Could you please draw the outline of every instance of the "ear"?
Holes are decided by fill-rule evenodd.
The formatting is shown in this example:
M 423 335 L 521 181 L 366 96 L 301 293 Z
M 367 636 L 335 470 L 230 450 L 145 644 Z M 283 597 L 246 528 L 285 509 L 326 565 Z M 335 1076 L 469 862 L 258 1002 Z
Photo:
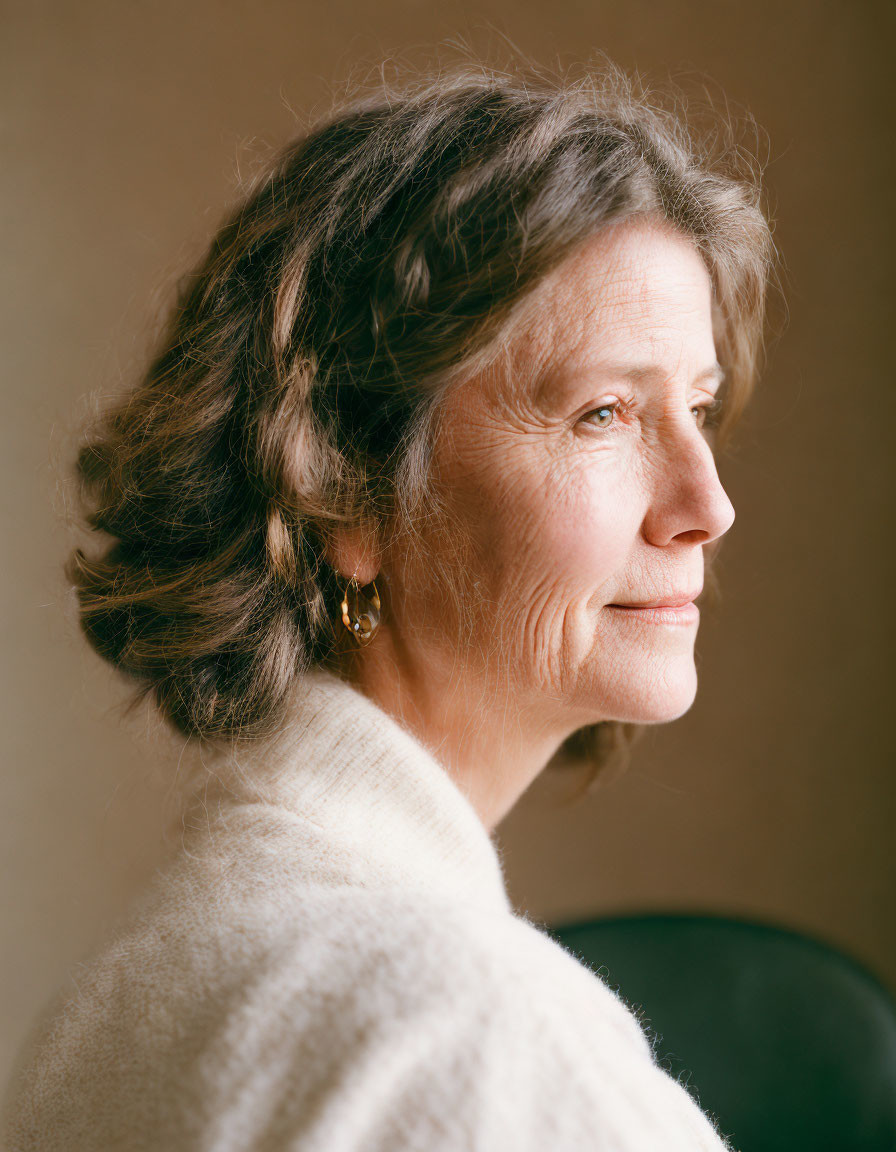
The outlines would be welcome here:
M 369 527 L 357 526 L 340 526 L 333 530 L 325 550 L 326 560 L 347 581 L 355 574 L 359 584 L 364 586 L 372 582 L 380 571 L 381 561 L 381 553 L 373 529 Z

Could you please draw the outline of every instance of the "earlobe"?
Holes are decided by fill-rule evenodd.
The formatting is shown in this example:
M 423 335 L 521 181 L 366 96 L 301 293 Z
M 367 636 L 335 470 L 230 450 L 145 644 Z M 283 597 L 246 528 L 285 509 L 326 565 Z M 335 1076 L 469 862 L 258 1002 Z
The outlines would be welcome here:
M 380 571 L 381 563 L 380 551 L 372 528 L 359 526 L 341 526 L 332 531 L 325 550 L 325 555 L 329 564 L 347 580 L 354 576 L 362 587 L 371 583 Z

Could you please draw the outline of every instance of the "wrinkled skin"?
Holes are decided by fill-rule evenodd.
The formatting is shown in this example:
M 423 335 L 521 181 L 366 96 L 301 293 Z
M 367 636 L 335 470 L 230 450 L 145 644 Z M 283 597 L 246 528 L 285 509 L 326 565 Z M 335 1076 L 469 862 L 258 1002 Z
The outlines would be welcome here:
M 383 620 L 374 642 L 356 656 L 353 677 L 364 691 L 414 731 L 452 772 L 490 830 L 502 818 L 568 735 L 584 725 L 608 719 L 655 725 L 679 717 L 691 706 L 698 686 L 693 654 L 697 623 L 662 625 L 610 606 L 702 588 L 705 546 L 723 535 L 734 521 L 733 508 L 718 479 L 702 411 L 718 391 L 710 277 L 699 254 L 689 241 L 660 222 L 627 221 L 592 238 L 548 277 L 538 289 L 536 321 L 528 326 L 515 363 L 539 364 L 537 376 L 467 381 L 450 395 L 435 452 L 435 479 L 459 528 L 450 539 L 433 536 L 416 548 L 394 541 L 375 551 L 344 541 L 338 565 L 385 590 Z M 438 569 L 441 562 L 473 615 L 469 632 L 461 633 Z M 633 379 L 609 368 L 651 368 Z

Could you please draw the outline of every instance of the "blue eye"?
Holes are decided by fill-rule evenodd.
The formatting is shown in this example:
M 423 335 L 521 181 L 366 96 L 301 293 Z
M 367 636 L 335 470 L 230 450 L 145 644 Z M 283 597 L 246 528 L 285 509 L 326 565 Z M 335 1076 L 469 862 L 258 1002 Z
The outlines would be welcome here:
M 691 408 L 691 411 L 698 413 L 697 420 L 698 427 L 702 428 L 707 427 L 715 427 L 719 421 L 719 416 L 722 406 L 722 401 L 716 399 L 706 404 L 699 405 Z
M 591 417 L 597 415 L 603 416 L 608 413 L 610 417 L 605 423 L 602 420 L 597 422 L 597 426 L 602 428 L 611 426 L 615 413 L 617 404 L 606 404 L 599 407 L 586 414 L 585 419 L 592 423 Z
M 592 426 L 605 430 L 611 428 L 616 421 L 616 415 L 632 410 L 632 402 L 616 401 L 601 405 L 585 414 L 581 419 Z M 723 402 L 716 398 L 709 402 L 691 407 L 690 411 L 696 414 L 695 418 L 698 428 L 715 428 L 719 422 L 719 415 L 723 406 Z

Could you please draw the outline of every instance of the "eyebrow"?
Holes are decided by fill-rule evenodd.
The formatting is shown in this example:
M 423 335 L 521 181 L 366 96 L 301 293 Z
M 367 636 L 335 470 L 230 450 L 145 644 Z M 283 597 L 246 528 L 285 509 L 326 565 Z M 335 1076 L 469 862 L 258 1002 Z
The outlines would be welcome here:
M 548 387 L 562 386 L 586 377 L 597 376 L 628 380 L 634 383 L 648 382 L 666 379 L 667 373 L 657 365 L 651 364 L 609 364 L 588 365 L 554 377 L 548 372 L 539 381 L 536 390 L 536 399 L 543 400 Z M 713 379 L 720 386 L 724 383 L 727 374 L 720 363 L 716 362 L 694 375 L 692 383 Z
M 611 365 L 607 367 L 598 367 L 597 371 L 601 374 L 610 374 L 614 376 L 621 376 L 635 381 L 665 378 L 666 374 L 662 369 L 654 365 Z M 700 372 L 693 378 L 693 382 L 709 379 L 715 379 L 720 385 L 724 380 L 726 374 L 721 365 L 716 362 Z

